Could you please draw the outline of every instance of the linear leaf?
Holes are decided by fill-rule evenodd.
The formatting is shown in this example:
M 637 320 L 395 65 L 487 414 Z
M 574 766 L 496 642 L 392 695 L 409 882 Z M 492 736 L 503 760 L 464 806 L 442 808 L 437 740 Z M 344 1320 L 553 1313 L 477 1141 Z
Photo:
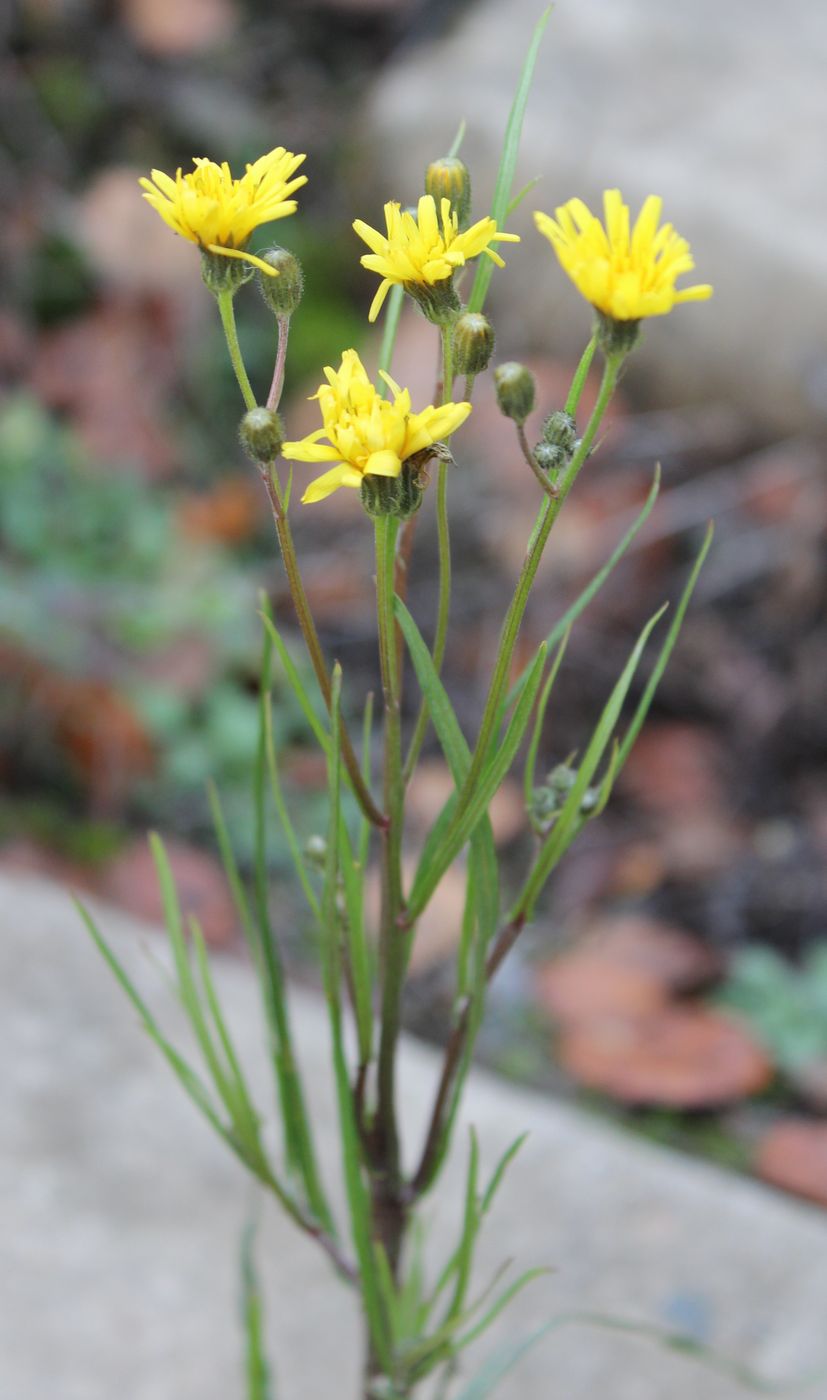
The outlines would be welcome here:
M 542 13 L 535 27 L 519 80 L 506 128 L 500 164 L 491 207 L 491 214 L 500 229 L 505 225 L 518 156 L 524 117 L 532 82 L 533 74 L 543 34 L 551 13 L 550 5 Z M 490 258 L 481 257 L 478 262 L 467 309 L 471 311 L 480 311 L 484 304 L 494 265 Z
M 390 1361 L 392 1315 L 381 1287 L 371 1235 L 370 1205 L 361 1172 L 361 1149 L 344 1046 L 341 1005 L 341 959 L 338 941 L 336 898 L 340 845 L 339 834 L 342 773 L 339 722 L 342 676 L 341 667 L 336 662 L 332 675 L 331 712 L 331 737 L 328 757 L 329 817 L 327 852 L 321 926 L 324 968 L 324 985 L 332 1036 L 334 1076 L 339 1115 L 342 1161 L 353 1242 L 359 1264 L 362 1296 L 371 1337 L 382 1363 L 388 1368 Z
M 524 771 L 524 798 L 526 809 L 531 806 L 535 778 L 536 760 L 542 735 L 548 703 L 566 650 L 570 634 L 570 627 L 566 629 L 554 658 L 538 702 L 533 729 L 527 752 Z
M 710 522 L 706 530 L 703 541 L 680 599 L 662 648 L 635 713 L 621 744 L 618 759 L 618 772 L 622 768 L 646 718 L 654 694 L 665 669 L 681 628 L 685 614 L 699 574 L 711 545 L 714 534 L 714 524 Z
M 558 643 L 600 590 L 650 515 L 659 494 L 661 475 L 659 464 L 655 470 L 653 482 L 643 507 L 607 561 L 558 621 L 545 639 L 550 650 Z M 503 707 L 505 713 L 516 700 L 527 676 L 528 664 L 512 686 Z
M 456 810 L 447 831 L 438 833 L 435 827 L 425 845 L 409 899 L 409 913 L 412 921 L 422 912 L 446 870 L 455 858 L 478 823 L 485 815 L 492 799 L 511 766 L 529 720 L 544 668 L 546 647 L 544 642 L 539 648 L 527 680 L 501 742 L 481 774 L 464 810 Z
M 532 870 L 510 914 L 513 919 L 519 913 L 530 919 L 537 898 L 549 875 L 569 845 L 580 814 L 581 804 L 605 750 L 611 741 L 614 729 L 650 633 L 666 609 L 665 604 L 645 625 L 602 712 L 578 769 L 576 778 L 551 831 L 540 850 Z
M 255 1225 L 251 1221 L 242 1234 L 241 1252 L 242 1308 L 245 1340 L 246 1400 L 272 1400 L 273 1394 L 270 1381 L 271 1374 L 265 1351 L 264 1336 L 263 1299 L 255 1265 L 254 1251 Z

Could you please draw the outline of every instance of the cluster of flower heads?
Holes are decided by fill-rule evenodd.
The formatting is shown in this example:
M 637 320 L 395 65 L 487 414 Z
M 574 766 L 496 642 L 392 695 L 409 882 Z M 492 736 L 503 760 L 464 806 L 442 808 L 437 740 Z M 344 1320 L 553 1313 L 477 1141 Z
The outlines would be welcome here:
M 662 201 L 649 195 L 634 224 L 618 189 L 604 192 L 604 224 L 577 198 L 557 207 L 555 219 L 539 211 L 534 216 L 536 227 L 550 242 L 564 271 L 604 323 L 621 334 L 617 344 L 631 344 L 640 319 L 666 314 L 678 303 L 708 299 L 713 289 L 705 283 L 678 289 L 675 281 L 695 266 L 687 243 L 670 224 L 660 224 Z M 304 491 L 304 502 L 320 501 L 342 486 L 362 488 L 366 479 L 399 479 L 407 462 L 443 441 L 463 423 L 472 409 L 470 403 L 447 403 L 414 413 L 408 391 L 383 374 L 391 400 L 374 387 L 355 349 L 345 350 L 339 369 L 325 368 L 326 381 L 316 393 L 324 425 L 300 441 L 283 443 L 283 454 L 290 460 L 334 463 Z M 501 268 L 505 264 L 493 244 L 520 241 L 488 216 L 464 228 L 471 187 L 457 180 L 458 161 L 447 160 L 429 168 L 427 185 L 435 191 L 421 196 L 415 214 L 392 201 L 385 205 L 385 234 L 357 219 L 352 226 L 371 251 L 361 257 L 362 265 L 382 278 L 368 313 L 374 322 L 391 287 L 401 285 L 434 323 L 448 327 L 462 310 L 454 285 L 455 272 L 483 253 Z M 171 177 L 158 169 L 140 182 L 146 199 L 173 231 L 197 245 L 207 257 L 239 259 L 272 278 L 279 277 L 279 258 L 251 254 L 247 246 L 255 228 L 294 213 L 298 205 L 292 196 L 307 180 L 296 172 L 306 157 L 278 147 L 246 167 L 243 177 L 233 178 L 229 166 L 198 157 L 191 172 Z

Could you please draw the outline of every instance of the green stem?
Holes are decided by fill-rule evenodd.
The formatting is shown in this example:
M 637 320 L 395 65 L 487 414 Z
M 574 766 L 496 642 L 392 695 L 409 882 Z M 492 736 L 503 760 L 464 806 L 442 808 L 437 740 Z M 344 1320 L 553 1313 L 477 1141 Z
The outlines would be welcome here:
M 377 1074 L 377 1110 L 376 1129 L 377 1165 L 392 1192 L 398 1187 L 400 1167 L 395 1097 L 395 1057 L 401 1018 L 400 1003 L 407 958 L 408 937 L 399 926 L 403 906 L 401 862 L 404 786 L 402 781 L 399 682 L 393 602 L 395 554 L 398 521 L 389 515 L 376 518 L 376 568 L 378 635 L 384 707 L 384 799 L 388 821 L 383 833 L 382 860 L 382 903 L 380 927 L 381 992 L 381 1022 Z
M 449 846 L 452 833 L 463 817 L 472 798 L 481 772 L 487 760 L 507 682 L 516 642 L 530 593 L 548 537 L 565 500 L 586 460 L 615 387 L 624 355 L 618 354 L 607 358 L 597 400 L 585 432 L 559 485 L 559 493 L 555 501 L 545 497 L 534 528 L 516 589 L 502 628 L 496 661 L 477 741 L 466 778 L 458 797 L 453 821 L 445 836 L 445 848 Z M 409 925 L 417 918 L 435 886 L 430 882 L 429 887 L 407 914 Z M 435 879 L 441 874 L 435 866 Z
M 234 309 L 234 294 L 230 291 L 223 291 L 217 295 L 217 301 L 231 362 L 247 409 L 256 408 L 257 402 L 245 366 L 238 338 Z
M 597 331 L 595 330 L 582 355 L 574 375 L 565 406 L 565 411 L 573 417 L 576 415 L 577 410 L 597 346 Z
M 558 488 L 543 471 L 538 464 L 528 442 L 523 425 L 517 424 L 517 434 L 520 447 L 526 461 L 544 493 L 554 502 L 559 495 Z
M 259 471 L 270 503 L 292 599 L 307 650 L 327 711 L 331 713 L 332 693 L 331 680 L 300 573 L 295 546 L 277 473 L 274 464 L 259 463 Z M 256 401 L 245 367 L 237 333 L 232 293 L 223 291 L 216 297 L 230 357 L 243 398 L 248 409 L 256 407 Z M 358 760 L 343 721 L 340 725 L 343 758 L 351 787 L 363 812 L 373 824 L 380 828 L 385 825 L 385 818 L 374 802 L 362 777 Z
M 447 494 L 447 463 L 440 461 L 438 469 L 436 514 L 437 518 L 439 573 L 439 593 L 436 626 L 432 657 L 436 673 L 440 672 L 446 648 L 450 613 L 452 570 Z M 404 768 L 404 783 L 409 782 L 415 768 L 428 726 L 429 716 L 427 705 L 424 698 L 420 705 Z M 454 377 L 450 328 L 442 328 L 442 404 L 451 402 Z

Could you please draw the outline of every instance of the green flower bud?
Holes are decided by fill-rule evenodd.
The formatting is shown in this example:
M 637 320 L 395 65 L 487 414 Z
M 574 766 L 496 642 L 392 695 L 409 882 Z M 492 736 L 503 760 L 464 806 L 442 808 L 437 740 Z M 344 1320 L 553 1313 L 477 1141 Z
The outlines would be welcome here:
M 303 295 L 304 285 L 303 269 L 298 259 L 287 249 L 274 245 L 259 255 L 263 261 L 277 270 L 278 276 L 270 276 L 262 271 L 258 271 L 258 283 L 261 294 L 266 303 L 277 316 L 290 317 L 300 304 Z
M 252 265 L 240 259 L 210 252 L 202 248 L 201 253 L 202 279 L 209 290 L 216 296 L 228 291 L 234 294 L 241 286 L 252 278 L 255 270 Z
M 640 333 L 640 320 L 617 320 L 596 309 L 598 343 L 605 356 L 627 355 L 637 343 Z
M 461 310 L 461 303 L 454 287 L 453 275 L 431 284 L 416 282 L 404 282 L 404 289 L 419 306 L 428 320 L 442 328 L 451 325 Z
M 553 476 L 567 463 L 568 457 L 561 447 L 542 441 L 534 448 L 533 454 L 538 466 L 545 472 Z
M 491 323 L 486 316 L 480 313 L 465 312 L 458 317 L 453 328 L 453 348 L 454 366 L 456 373 L 466 375 L 476 375 L 487 368 L 494 348 L 494 332 Z
M 494 375 L 497 401 L 502 413 L 520 425 L 524 423 L 535 404 L 535 380 L 528 368 L 517 362 L 507 362 L 497 368 Z
M 284 428 L 279 415 L 266 407 L 256 407 L 245 414 L 240 423 L 239 434 L 242 445 L 246 453 L 253 461 L 261 463 L 271 462 L 279 456 L 284 439 Z
M 471 187 L 469 170 L 459 158 L 446 156 L 431 163 L 426 170 L 425 181 L 425 193 L 433 197 L 439 214 L 442 198 L 448 198 L 457 217 L 460 229 L 466 224 L 470 213 L 471 199 Z
M 327 860 L 327 840 L 323 835 L 313 834 L 306 841 L 304 847 L 304 858 L 308 864 L 321 873 L 325 872 Z
M 399 476 L 394 478 L 368 474 L 363 477 L 361 485 L 361 501 L 366 513 L 372 517 L 391 515 L 403 521 L 417 512 L 423 499 L 424 489 L 419 466 L 412 458 L 403 463 Z
M 572 455 L 577 441 L 577 432 L 574 418 L 564 410 L 557 410 L 548 417 L 543 428 L 543 439 L 546 443 L 560 448 L 567 458 Z
M 531 825 L 538 834 L 545 835 L 551 830 L 577 779 L 577 771 L 567 764 L 558 764 L 547 776 L 543 784 L 533 789 L 527 811 Z M 580 813 L 586 817 L 593 812 L 599 798 L 599 789 L 595 787 L 588 787 L 585 792 L 580 804 Z

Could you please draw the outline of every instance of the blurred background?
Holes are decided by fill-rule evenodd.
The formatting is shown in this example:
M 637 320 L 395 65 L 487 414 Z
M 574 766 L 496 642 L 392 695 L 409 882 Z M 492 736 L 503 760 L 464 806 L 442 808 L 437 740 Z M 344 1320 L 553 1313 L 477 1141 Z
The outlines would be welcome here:
M 516 957 L 495 989 L 481 1053 L 496 1069 L 827 1204 L 827 655 L 824 620 L 827 489 L 823 427 L 827 399 L 823 147 L 827 22 L 816 4 L 697 3 L 680 15 L 652 0 L 568 0 L 552 16 L 528 113 L 518 184 L 540 180 L 511 225 L 523 238 L 493 281 L 499 359 L 524 358 L 539 380 L 537 421 L 562 402 L 589 320 L 531 223 L 530 212 L 619 183 L 632 204 L 658 191 L 717 297 L 647 327 L 598 453 L 568 505 L 525 624 L 526 655 L 605 559 L 640 508 L 660 460 L 665 488 L 651 520 L 573 635 L 543 745 L 546 771 L 580 747 L 644 619 L 679 590 L 708 518 L 717 519 L 716 542 L 655 707 L 610 809 L 567 859 Z M 284 410 L 291 438 L 310 430 L 321 367 L 355 344 L 370 363 L 378 344 L 365 319 L 376 281 L 361 269 L 353 217 L 378 225 L 384 199 L 416 200 L 427 161 L 446 152 L 463 118 L 478 216 L 486 212 L 511 96 L 539 5 L 433 0 L 24 0 L 3 9 L 0 157 L 3 287 L 0 341 L 0 863 L 93 890 L 150 919 L 160 914 L 143 833 L 149 824 L 164 832 L 184 896 L 214 946 L 242 954 L 235 920 L 213 845 L 204 782 L 219 783 L 243 863 L 251 860 L 250 766 L 256 740 L 257 594 L 265 588 L 304 666 L 260 485 L 236 446 L 239 399 L 195 249 L 172 235 L 138 196 L 138 175 L 208 155 L 235 168 L 278 144 L 308 153 L 299 216 L 258 232 L 253 247 L 281 240 L 303 260 L 308 291 L 291 329 Z M 537 487 L 482 381 L 452 479 L 456 590 L 446 678 L 467 732 L 472 733 L 505 605 L 537 506 Z M 328 652 L 342 660 L 352 716 L 375 685 L 370 538 L 354 492 L 293 514 L 305 581 Z M 410 1028 L 440 1040 L 448 1023 L 463 881 L 449 874 L 419 937 L 408 1015 Z M 277 690 L 276 722 L 290 798 L 306 838 L 323 824 L 324 772 L 288 689 Z M 282 844 L 273 834 L 271 878 L 297 977 L 313 982 L 312 946 Z M 437 354 L 431 327 L 405 312 L 394 371 L 421 405 L 432 395 Z M 491 813 L 507 874 L 516 881 L 531 849 L 518 778 L 507 782 Z M 274 353 L 273 323 L 251 285 L 237 298 L 240 331 L 254 385 L 268 385 Z M 451 787 L 432 739 L 410 796 L 412 856 Z M 435 611 L 436 555 L 431 502 L 425 502 L 410 587 L 424 629 Z

